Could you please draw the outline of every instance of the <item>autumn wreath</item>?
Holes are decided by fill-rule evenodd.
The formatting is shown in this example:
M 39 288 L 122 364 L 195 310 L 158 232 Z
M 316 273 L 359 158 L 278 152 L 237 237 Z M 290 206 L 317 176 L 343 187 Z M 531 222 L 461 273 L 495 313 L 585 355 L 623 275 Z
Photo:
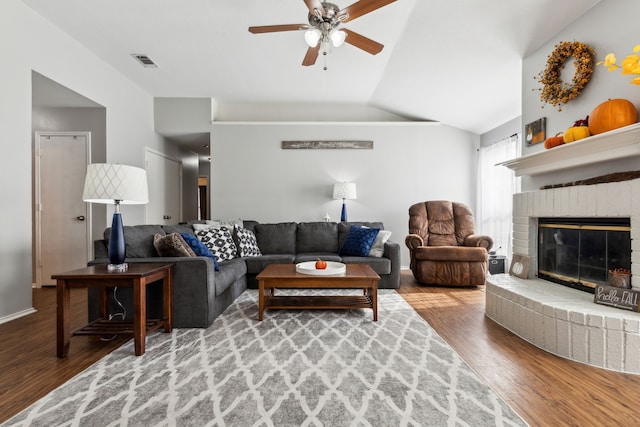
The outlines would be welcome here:
M 536 78 L 543 86 L 541 90 L 540 99 L 544 102 L 558 107 L 561 112 L 561 106 L 580 95 L 580 94 L 589 81 L 593 72 L 594 52 L 590 46 L 580 42 L 571 42 L 563 41 L 556 45 L 555 49 L 547 59 L 547 65 L 544 71 L 538 74 Z M 571 84 L 563 83 L 561 77 L 562 71 L 567 61 L 572 57 L 574 58 L 575 72 L 571 80 Z

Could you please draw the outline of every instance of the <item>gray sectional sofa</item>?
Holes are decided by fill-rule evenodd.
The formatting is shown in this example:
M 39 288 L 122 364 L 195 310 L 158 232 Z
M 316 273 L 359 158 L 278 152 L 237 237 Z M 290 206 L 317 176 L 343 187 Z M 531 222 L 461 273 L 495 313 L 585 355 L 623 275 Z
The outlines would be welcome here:
M 173 278 L 173 325 L 178 328 L 207 327 L 247 288 L 258 288 L 256 277 L 267 265 L 274 263 L 297 263 L 319 259 L 349 263 L 367 263 L 380 275 L 379 288 L 398 288 L 400 281 L 400 244 L 388 240 L 384 245 L 384 254 L 380 257 L 339 256 L 339 252 L 352 224 L 384 229 L 382 222 L 359 222 L 343 223 L 321 222 L 289 222 L 262 224 L 255 221 L 244 221 L 243 226 L 254 233 L 262 255 L 254 257 L 240 257 L 220 262 L 219 271 L 215 271 L 213 259 L 204 256 L 188 257 L 159 257 L 153 242 L 155 234 L 184 233 L 194 234 L 192 224 L 166 226 L 152 225 L 124 226 L 128 263 L 147 262 L 175 262 Z M 113 312 L 126 311 L 126 317 L 130 319 L 133 308 L 131 289 L 123 288 L 117 290 L 117 302 L 112 293 L 110 304 Z M 150 285 L 147 294 L 147 309 L 149 318 L 161 318 L 162 298 L 160 283 Z M 88 264 L 108 263 L 108 240 L 110 229 L 104 232 L 105 239 L 94 241 L 95 259 Z M 98 296 L 95 290 L 89 289 L 89 316 L 92 321 L 98 317 Z

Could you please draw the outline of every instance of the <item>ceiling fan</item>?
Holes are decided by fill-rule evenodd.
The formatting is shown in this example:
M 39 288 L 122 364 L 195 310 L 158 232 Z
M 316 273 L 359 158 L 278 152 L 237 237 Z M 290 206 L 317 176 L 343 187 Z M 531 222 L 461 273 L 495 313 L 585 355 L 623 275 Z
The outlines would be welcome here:
M 314 65 L 320 52 L 327 55 L 331 43 L 336 48 L 345 42 L 374 55 L 383 50 L 383 45 L 349 29 L 338 27 L 343 23 L 348 22 L 396 1 L 397 0 L 360 0 L 343 9 L 332 3 L 318 0 L 303 0 L 309 10 L 308 17 L 308 24 L 293 24 L 258 26 L 249 27 L 249 31 L 254 34 L 288 31 L 300 31 L 305 30 L 305 40 L 309 47 L 302 63 L 303 66 Z

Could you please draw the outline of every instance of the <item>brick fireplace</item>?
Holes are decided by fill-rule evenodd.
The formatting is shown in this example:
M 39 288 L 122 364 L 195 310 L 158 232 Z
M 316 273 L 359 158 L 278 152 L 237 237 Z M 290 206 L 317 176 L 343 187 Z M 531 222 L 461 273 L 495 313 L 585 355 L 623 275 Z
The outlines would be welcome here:
M 640 179 L 593 185 L 580 185 L 519 193 L 514 196 L 513 233 L 514 253 L 532 257 L 528 279 L 519 279 L 508 274 L 489 276 L 486 292 L 486 313 L 488 317 L 535 345 L 557 355 L 586 364 L 617 371 L 640 374 L 640 314 L 593 303 L 592 294 L 536 278 L 537 267 L 537 255 L 538 217 L 630 218 L 632 287 L 640 290 Z
M 637 290 L 640 285 L 640 178 L 632 181 L 593 185 L 568 187 L 521 193 L 514 196 L 514 215 L 513 220 L 514 252 L 532 257 L 528 280 L 520 279 L 506 274 L 490 276 L 486 291 L 486 312 L 487 316 L 536 346 L 562 357 L 595 366 L 619 371 L 640 374 L 640 314 L 593 303 L 593 294 L 537 279 L 536 241 L 538 217 L 631 217 L 632 258 L 632 286 Z

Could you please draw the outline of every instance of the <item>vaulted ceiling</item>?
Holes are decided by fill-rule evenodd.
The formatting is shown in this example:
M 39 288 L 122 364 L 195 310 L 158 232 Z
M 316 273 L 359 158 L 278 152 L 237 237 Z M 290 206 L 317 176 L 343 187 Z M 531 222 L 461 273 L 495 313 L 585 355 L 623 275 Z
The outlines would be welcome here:
M 22 0 L 29 6 L 77 40 L 155 97 L 211 97 L 220 105 L 303 105 L 321 109 L 329 104 L 377 108 L 414 120 L 434 120 L 462 129 L 481 134 L 521 115 L 521 61 L 600 0 L 399 0 L 342 25 L 384 45 L 382 52 L 374 56 L 348 44 L 332 50 L 326 58 L 320 57 L 313 67 L 300 66 L 307 49 L 303 30 L 251 35 L 248 26 L 307 23 L 308 10 L 303 0 Z M 146 54 L 159 68 L 143 68 L 130 54 Z M 333 0 L 342 9 L 356 0 Z

